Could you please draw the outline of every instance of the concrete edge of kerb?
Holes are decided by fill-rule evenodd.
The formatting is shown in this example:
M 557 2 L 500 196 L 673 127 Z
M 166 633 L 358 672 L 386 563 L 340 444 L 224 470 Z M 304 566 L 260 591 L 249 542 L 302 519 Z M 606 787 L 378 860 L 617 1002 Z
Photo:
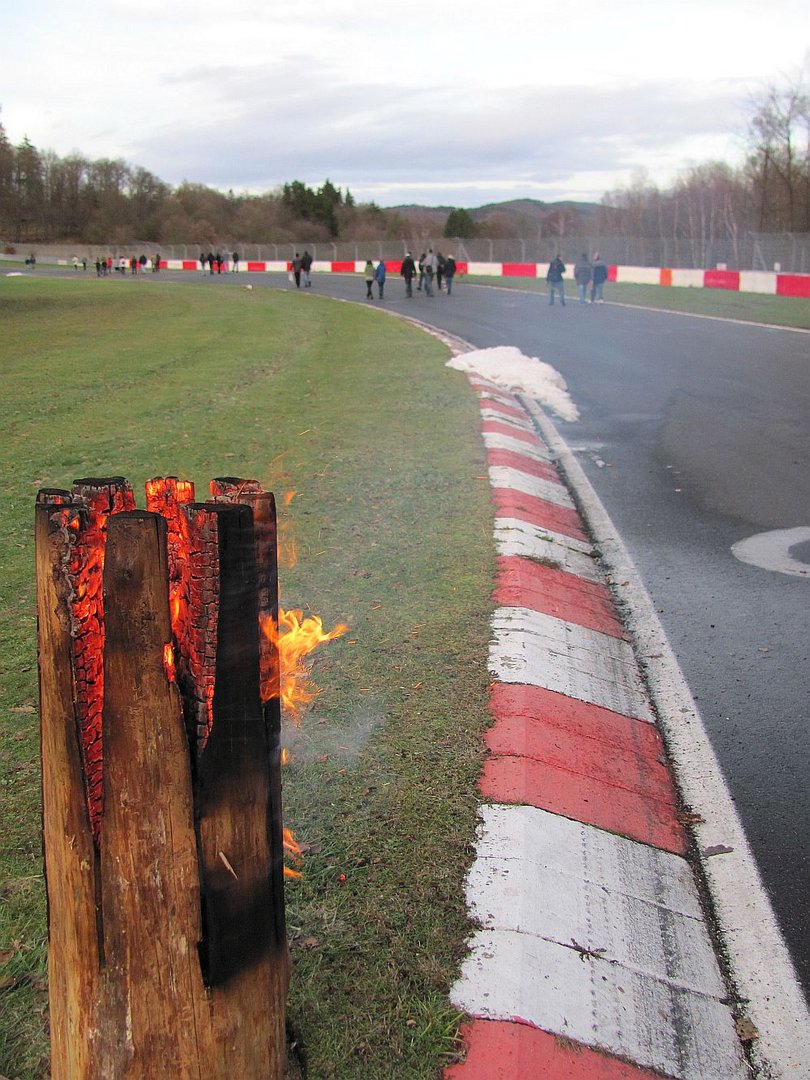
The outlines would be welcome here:
M 580 511 L 609 570 L 625 583 L 621 596 L 627 607 L 626 625 L 633 639 L 685 804 L 703 819 L 692 826 L 700 856 L 701 867 L 729 965 L 731 977 L 744 1011 L 759 1033 L 750 1045 L 751 1057 L 761 1076 L 789 1080 L 806 1080 L 810 1051 L 810 1013 L 743 829 L 697 707 L 644 584 L 587 476 L 553 423 L 534 400 L 518 394 L 554 454 L 579 503 Z M 707 858 L 701 852 L 720 845 L 730 851 Z

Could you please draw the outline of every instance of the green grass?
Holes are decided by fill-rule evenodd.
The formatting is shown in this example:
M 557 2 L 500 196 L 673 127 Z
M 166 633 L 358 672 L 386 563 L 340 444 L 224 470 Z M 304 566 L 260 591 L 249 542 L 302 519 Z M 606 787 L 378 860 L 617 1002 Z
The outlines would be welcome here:
M 298 565 L 282 573 L 282 602 L 350 625 L 349 633 L 317 654 L 313 676 L 322 690 L 298 727 L 285 729 L 295 759 L 284 775 L 285 818 L 306 849 L 303 879 L 288 886 L 287 911 L 294 963 L 287 1015 L 309 1078 L 433 1078 L 454 1053 L 457 1017 L 447 1001 L 469 930 L 463 903 L 463 877 L 471 857 L 484 727 L 488 726 L 486 661 L 494 561 L 492 516 L 477 405 L 463 376 L 445 367 L 446 347 L 405 323 L 357 306 L 284 291 L 198 288 L 167 283 L 0 278 L 3 441 L 0 445 L 0 480 L 6 501 L 0 525 L 0 780 L 3 819 L 0 851 L 0 1074 L 25 1080 L 47 1075 L 44 894 L 40 855 L 35 619 L 32 536 L 34 495 L 39 486 L 67 486 L 76 477 L 121 473 L 132 479 L 141 504 L 144 479 L 167 472 L 194 479 L 202 492 L 210 477 L 226 474 L 256 477 L 278 493 L 296 490 L 288 515 L 299 549 Z
M 733 292 L 725 290 L 612 283 L 605 283 L 605 298 L 607 302 L 711 316 L 790 327 L 810 329 L 810 300 L 791 297 L 781 297 L 750 293 Z M 537 278 L 468 276 L 463 279 L 471 284 L 491 285 L 503 288 L 546 293 L 546 280 Z M 572 281 L 566 280 L 566 292 L 575 298 L 577 289 Z

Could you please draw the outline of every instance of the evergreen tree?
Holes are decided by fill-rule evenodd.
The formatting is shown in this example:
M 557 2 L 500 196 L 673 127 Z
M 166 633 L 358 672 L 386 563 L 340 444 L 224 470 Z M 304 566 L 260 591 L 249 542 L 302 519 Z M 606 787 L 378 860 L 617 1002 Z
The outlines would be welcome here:
M 477 227 L 472 217 L 468 211 L 464 209 L 453 209 L 448 216 L 444 229 L 443 237 L 450 238 L 471 239 L 477 235 Z

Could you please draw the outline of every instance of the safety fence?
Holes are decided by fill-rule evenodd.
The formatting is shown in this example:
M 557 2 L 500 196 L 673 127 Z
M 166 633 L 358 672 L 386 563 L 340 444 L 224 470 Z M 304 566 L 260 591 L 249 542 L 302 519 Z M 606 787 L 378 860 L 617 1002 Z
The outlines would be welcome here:
M 707 270 L 610 265 L 608 281 L 622 283 L 645 284 L 669 287 L 691 287 L 716 289 L 773 295 L 810 298 L 810 275 L 789 274 L 761 271 L 736 271 L 720 269 Z M 458 261 L 457 275 L 489 277 L 520 277 L 545 279 L 547 265 L 537 263 L 499 263 Z M 290 273 L 292 263 L 286 260 L 272 261 L 248 261 L 235 265 L 230 261 L 223 262 L 223 273 L 242 271 L 257 273 Z M 311 267 L 313 273 L 361 273 L 366 265 L 364 260 L 352 261 L 315 261 Z M 198 260 L 161 260 L 162 269 L 207 272 Z M 401 258 L 386 261 L 387 272 L 398 275 L 402 264 Z
M 675 268 L 609 264 L 608 282 L 676 287 L 704 288 L 793 297 L 810 298 L 810 274 L 782 273 L 773 271 Z M 291 273 L 291 260 L 241 260 L 237 263 L 227 257 L 214 269 L 196 259 L 160 258 L 160 269 L 166 271 L 182 271 L 206 274 L 255 273 Z M 485 262 L 456 260 L 458 276 L 545 279 L 548 267 L 545 262 Z M 336 273 L 340 274 L 363 273 L 367 261 L 363 260 L 315 260 L 310 270 L 314 273 Z M 402 258 L 384 259 L 389 274 L 398 275 L 401 268 Z M 41 259 L 42 264 L 71 265 L 70 259 L 50 259 Z M 93 270 L 94 264 L 86 262 L 85 270 Z M 131 272 L 128 264 L 125 273 Z

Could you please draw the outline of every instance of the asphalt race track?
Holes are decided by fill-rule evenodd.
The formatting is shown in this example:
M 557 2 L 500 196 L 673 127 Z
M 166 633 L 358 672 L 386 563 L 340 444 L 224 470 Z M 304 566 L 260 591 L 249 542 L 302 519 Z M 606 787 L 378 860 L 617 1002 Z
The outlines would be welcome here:
M 405 298 L 402 280 L 389 276 L 385 301 L 365 301 L 362 277 L 313 275 L 313 288 L 299 293 L 302 304 L 318 294 L 351 299 L 412 317 L 456 335 L 477 348 L 511 344 L 560 370 L 582 417 L 576 422 L 554 420 L 606 509 L 641 576 L 696 701 L 738 811 L 806 995 L 810 996 L 810 929 L 806 896 L 810 895 L 810 790 L 807 779 L 810 739 L 810 334 L 611 304 L 586 305 L 549 306 L 541 294 L 455 283 L 453 296 Z M 238 273 L 215 279 L 199 274 L 163 273 L 159 279 L 196 283 L 208 288 L 244 286 L 292 289 L 284 275 Z M 769 558 L 742 562 L 731 546 L 774 530 L 779 533 L 752 546 L 769 551 Z

